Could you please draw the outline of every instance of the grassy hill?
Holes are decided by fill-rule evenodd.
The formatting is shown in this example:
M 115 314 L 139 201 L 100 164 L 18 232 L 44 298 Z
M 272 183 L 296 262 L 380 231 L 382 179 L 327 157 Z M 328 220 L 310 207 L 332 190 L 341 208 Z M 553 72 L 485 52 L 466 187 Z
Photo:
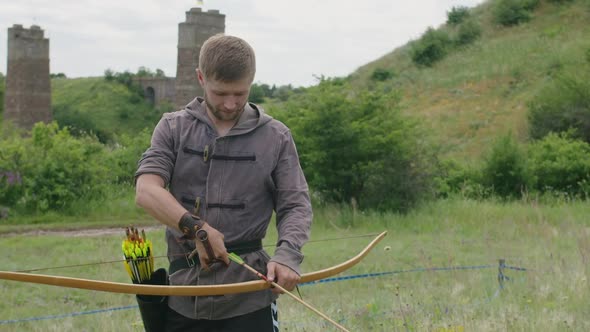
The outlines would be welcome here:
M 95 133 L 104 142 L 111 140 L 117 135 L 125 133 L 129 134 L 136 133 L 145 128 L 151 128 L 156 124 L 162 113 L 162 109 L 155 108 L 146 101 L 138 90 L 114 81 L 107 81 L 101 77 L 96 78 L 52 79 L 52 106 L 55 120 L 61 125 L 71 126 L 77 130 Z
M 542 1 L 529 22 L 511 27 L 504 27 L 494 23 L 492 12 L 497 1 L 489 1 L 471 10 L 471 16 L 482 26 L 482 35 L 474 44 L 451 51 L 444 59 L 430 67 L 418 67 L 411 61 L 411 51 L 414 41 L 360 68 L 349 77 L 353 85 L 359 89 L 370 88 L 373 83 L 371 76 L 377 69 L 392 72 L 393 77 L 383 83 L 403 92 L 401 104 L 406 113 L 416 115 L 444 146 L 447 155 L 466 160 L 477 159 L 495 137 L 510 131 L 524 141 L 528 136 L 527 119 L 527 102 L 559 73 L 584 70 L 590 73 L 587 53 L 590 49 L 590 1 L 578 1 L 556 4 Z M 452 27 L 444 25 L 438 29 L 452 32 Z

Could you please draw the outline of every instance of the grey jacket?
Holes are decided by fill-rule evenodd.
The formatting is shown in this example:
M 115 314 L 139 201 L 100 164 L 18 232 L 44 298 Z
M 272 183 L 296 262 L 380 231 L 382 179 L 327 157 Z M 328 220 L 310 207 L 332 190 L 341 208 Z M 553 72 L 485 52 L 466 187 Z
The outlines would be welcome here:
M 273 213 L 276 212 L 278 240 L 274 255 L 271 260 L 264 250 L 243 255 L 245 262 L 264 273 L 269 260 L 285 265 L 300 274 L 300 265 L 303 259 L 301 248 L 308 239 L 312 217 L 312 211 L 307 184 L 299 163 L 297 152 L 290 131 L 285 125 L 269 116 L 260 108 L 253 104 L 247 104 L 239 120 L 226 136 L 219 138 L 206 112 L 205 104 L 202 98 L 196 98 L 182 111 L 164 114 L 154 131 L 150 147 L 141 157 L 136 176 L 147 173 L 160 175 L 164 180 L 171 194 L 189 211 L 201 217 L 225 236 L 226 246 L 230 247 L 241 243 L 264 238 Z M 223 319 L 251 312 L 269 305 L 276 297 L 268 290 L 225 296 L 193 297 L 169 297 L 169 306 L 181 314 L 194 319 Z M 229 265 L 215 264 L 209 272 L 197 266 L 177 271 L 170 276 L 170 284 L 175 285 L 211 285 L 256 280 L 256 276 L 239 265 L 233 263 Z M 195 247 L 193 241 L 182 241 L 180 231 L 167 227 L 166 234 L 169 261 L 175 260 L 192 251 Z

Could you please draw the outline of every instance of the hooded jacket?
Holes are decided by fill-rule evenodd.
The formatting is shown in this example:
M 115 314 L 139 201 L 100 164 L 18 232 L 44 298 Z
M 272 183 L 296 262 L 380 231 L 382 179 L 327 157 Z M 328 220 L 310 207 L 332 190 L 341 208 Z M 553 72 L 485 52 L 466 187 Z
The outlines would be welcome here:
M 164 180 L 169 191 L 184 208 L 205 220 L 223 234 L 227 247 L 264 238 L 273 213 L 275 211 L 278 236 L 277 246 L 272 260 L 264 250 L 241 255 L 246 262 L 264 274 L 269 260 L 285 265 L 300 274 L 300 265 L 303 259 L 301 248 L 308 239 L 311 225 L 312 213 L 307 183 L 301 169 L 295 145 L 289 129 L 285 125 L 269 116 L 258 106 L 248 103 L 235 126 L 224 137 L 219 137 L 207 113 L 203 98 L 195 98 L 184 110 L 164 114 L 154 130 L 150 147 L 141 157 L 136 176 L 147 173 L 160 175 Z M 251 293 L 201 297 L 169 297 L 169 306 L 180 314 L 193 319 L 222 319 L 249 313 L 269 305 L 276 297 L 269 289 Z M 198 264 L 190 268 L 180 270 L 170 275 L 170 285 L 206 285 L 232 283 L 253 280 L 258 278 L 238 264 L 214 264 L 209 271 L 200 268 Z M 167 227 L 168 260 L 172 261 L 189 253 L 195 248 L 194 241 L 183 241 L 181 231 Z

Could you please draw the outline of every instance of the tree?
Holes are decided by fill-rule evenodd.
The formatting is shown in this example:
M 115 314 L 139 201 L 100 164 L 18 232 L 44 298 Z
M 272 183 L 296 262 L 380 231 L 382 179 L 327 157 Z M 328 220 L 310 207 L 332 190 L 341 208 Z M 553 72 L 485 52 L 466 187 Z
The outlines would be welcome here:
M 451 10 L 447 13 L 447 24 L 452 25 L 457 25 L 461 23 L 470 16 L 469 8 L 464 6 L 453 6 Z
M 357 201 L 360 207 L 387 210 L 405 211 L 416 203 L 429 192 L 432 171 L 431 166 L 436 164 L 429 160 L 415 128 L 415 123 L 403 117 L 397 107 L 398 95 L 394 93 L 386 94 L 378 89 L 353 93 L 343 80 L 321 80 L 320 85 L 307 89 L 306 93 L 293 96 L 282 107 L 284 111 L 268 110 L 276 117 L 285 122 L 291 129 L 298 146 L 302 166 L 312 189 L 322 195 L 326 200 L 334 202 L 346 202 Z

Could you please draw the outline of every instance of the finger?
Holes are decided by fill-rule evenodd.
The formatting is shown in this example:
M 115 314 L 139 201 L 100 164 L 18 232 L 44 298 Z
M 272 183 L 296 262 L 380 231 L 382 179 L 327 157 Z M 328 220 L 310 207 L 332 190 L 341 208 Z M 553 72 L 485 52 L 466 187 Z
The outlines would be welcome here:
M 285 286 L 285 290 L 286 289 L 290 291 L 293 291 L 295 288 L 297 284 L 295 281 L 293 281 L 289 283 Z
M 199 260 L 202 268 L 206 269 L 204 270 L 208 270 L 210 269 L 209 264 L 209 260 L 206 258 L 202 256 L 204 255 L 199 255 Z
M 217 256 L 217 260 L 223 261 L 226 265 L 229 265 L 230 263 L 229 257 L 227 251 L 223 252 Z
M 207 270 L 209 270 L 209 260 L 206 254 L 203 254 L 199 253 L 199 246 L 197 243 L 196 247 L 191 253 L 188 257 L 191 259 L 192 259 L 196 256 L 195 255 L 199 258 L 199 260 L 201 267 Z
M 276 264 L 271 262 L 267 266 L 268 271 L 267 274 L 267 278 L 270 282 L 274 282 L 275 280 L 275 272 Z

